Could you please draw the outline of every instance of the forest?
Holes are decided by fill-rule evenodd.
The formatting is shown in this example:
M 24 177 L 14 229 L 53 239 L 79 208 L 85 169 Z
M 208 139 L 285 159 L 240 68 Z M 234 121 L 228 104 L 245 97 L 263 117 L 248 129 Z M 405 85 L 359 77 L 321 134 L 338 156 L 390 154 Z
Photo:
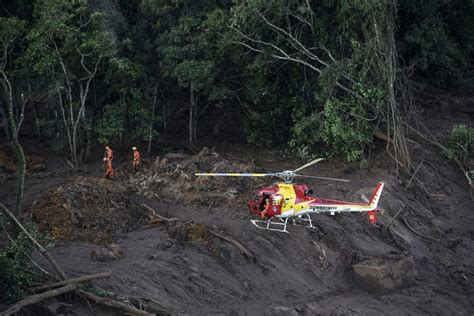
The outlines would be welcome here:
M 53 294 L 77 305 L 74 313 L 90 312 L 81 300 L 104 306 L 94 312 L 152 313 L 165 314 L 225 312 L 250 313 L 272 312 L 236 302 L 230 310 L 223 304 L 194 310 L 190 308 L 217 295 L 220 301 L 242 291 L 240 284 L 213 295 L 214 280 L 234 280 L 235 274 L 260 273 L 259 267 L 238 270 L 249 263 L 219 243 L 211 228 L 202 233 L 223 210 L 235 190 L 243 206 L 242 194 L 254 190 L 261 182 L 221 182 L 222 192 L 212 183 L 186 178 L 199 171 L 228 172 L 288 168 L 319 157 L 332 161 L 320 168 L 323 175 L 351 178 L 353 191 L 374 186 L 366 179 L 382 177 L 391 184 L 386 230 L 367 232 L 382 245 L 390 244 L 417 264 L 438 266 L 438 253 L 428 246 L 408 246 L 409 237 L 393 230 L 402 227 L 427 243 L 448 243 L 449 252 L 456 252 L 455 240 L 463 240 L 464 252 L 472 248 L 472 211 L 474 164 L 474 1 L 446 0 L 201 0 L 3 0 L 0 4 L 0 192 L 0 309 L 12 314 L 17 312 L 61 314 L 37 300 L 27 309 L 13 303 L 42 294 L 33 288 L 47 281 L 65 281 L 67 277 L 42 244 L 78 240 L 104 245 L 118 242 L 114 234 L 104 242 L 78 231 L 52 230 L 52 223 L 62 226 L 53 211 L 62 208 L 58 194 L 46 202 L 46 190 L 61 188 L 71 209 L 90 210 L 90 203 L 108 206 L 131 213 L 125 227 L 116 213 L 104 213 L 121 234 L 142 233 L 138 227 L 160 223 L 159 233 L 173 238 L 173 251 L 194 252 L 232 253 L 226 274 L 186 292 L 170 292 L 183 300 L 163 299 L 160 304 L 152 300 L 165 292 L 148 293 L 148 299 L 122 300 L 113 295 L 70 283 Z M 311 302 L 331 294 L 301 294 L 284 302 L 298 313 L 345 313 L 339 302 L 352 302 L 359 314 L 379 313 L 380 309 L 364 309 L 360 300 L 339 296 L 355 287 L 352 277 L 340 279 L 336 262 L 327 276 L 326 290 L 339 298 L 335 309 L 321 309 L 325 304 L 295 308 L 302 296 Z M 344 242 L 340 251 L 327 251 L 328 261 L 343 259 L 342 270 L 359 260 L 377 257 L 380 253 L 361 256 L 355 241 L 336 228 L 333 239 L 351 240 L 354 250 Z M 102 177 L 102 149 L 106 145 L 113 147 L 119 158 L 117 178 L 106 185 L 98 180 Z M 457 281 L 466 298 L 474 291 L 474 267 L 472 263 L 461 264 L 465 280 L 439 280 L 436 289 Z M 229 218 L 226 231 L 255 251 L 252 239 L 236 228 L 248 215 L 239 214 Z M 437 228 L 440 209 L 459 203 L 463 216 L 448 221 L 451 228 Z M 131 146 L 138 146 L 143 158 L 143 169 L 134 175 L 126 168 Z M 395 309 L 402 304 L 392 296 L 389 312 L 430 313 L 435 310 Z M 147 204 L 148 219 L 137 215 L 133 201 Z M 234 146 L 233 158 L 206 152 Z M 472 299 L 461 299 L 462 313 L 472 313 Z M 178 226 L 187 231 L 187 239 L 174 244 Z M 173 227 L 159 216 L 179 217 L 182 224 Z M 409 212 L 417 219 L 417 226 L 400 219 Z M 74 276 L 98 272 L 84 268 L 71 271 Z M 137 296 L 116 284 L 104 287 Z M 262 277 L 261 292 L 275 286 Z M 289 239 L 278 244 L 288 252 L 294 239 Z M 307 233 L 316 245 L 327 238 Z M 103 303 L 103 297 L 115 297 L 117 305 Z M 275 256 L 270 246 L 265 246 L 267 260 Z M 347 190 L 337 189 L 347 199 L 354 199 Z M 41 160 L 39 173 L 33 169 L 35 159 Z M 269 155 L 285 159 L 262 162 Z M 451 313 L 455 308 L 446 303 L 444 313 Z M 78 298 L 64 297 L 66 292 L 76 292 Z M 89 218 L 88 231 L 98 224 Z M 53 269 L 39 267 L 53 261 Z M 414 203 L 411 207 L 399 206 L 399 202 Z M 418 258 L 415 249 L 428 252 Z M 201 226 L 197 209 L 204 213 Z M 158 216 L 152 209 L 167 210 Z M 287 264 L 314 259 L 305 257 Z M 131 235 L 130 240 L 150 237 Z M 287 292 L 299 286 L 290 283 Z M 424 273 L 439 274 L 437 268 Z M 420 272 L 417 282 L 427 277 Z M 287 275 L 297 280 L 304 275 Z M 174 215 L 172 203 L 179 203 Z M 288 314 L 289 310 L 279 310 L 275 313 Z M 334 221 L 323 219 L 332 228 Z M 195 247 L 196 239 L 205 246 Z M 325 184 L 324 193 L 332 192 Z M 87 194 L 97 194 L 94 201 Z M 63 266 L 72 267 L 56 258 Z

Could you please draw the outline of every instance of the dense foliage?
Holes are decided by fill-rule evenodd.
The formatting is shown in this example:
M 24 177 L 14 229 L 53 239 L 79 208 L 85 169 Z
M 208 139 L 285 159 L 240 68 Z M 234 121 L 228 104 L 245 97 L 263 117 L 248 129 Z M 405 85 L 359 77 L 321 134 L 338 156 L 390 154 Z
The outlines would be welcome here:
M 7 302 L 15 301 L 25 295 L 28 288 L 33 278 L 32 266 L 30 258 L 29 259 L 30 247 L 27 238 L 24 234 L 20 234 L 17 238 L 4 248 L 0 249 L 0 297 L 1 297 L 0 301 Z
M 245 140 L 257 146 L 287 146 L 300 156 L 335 155 L 350 161 L 364 158 L 364 150 L 372 141 L 375 128 L 390 135 L 398 118 L 390 116 L 396 102 L 404 103 L 396 82 L 406 74 L 414 74 L 445 85 L 462 85 L 470 75 L 474 53 L 474 5 L 472 1 L 376 1 L 228 0 L 189 1 L 167 0 L 115 1 L 57 0 L 3 1 L 0 10 L 1 38 L 21 37 L 18 44 L 2 52 L 2 66 L 15 88 L 14 101 L 17 113 L 21 106 L 21 93 L 27 97 L 25 123 L 35 127 L 36 136 L 56 139 L 56 150 L 66 152 L 76 167 L 84 160 L 95 142 L 125 145 L 152 143 L 157 136 L 165 136 L 193 144 L 203 139 L 230 134 L 245 135 Z M 3 97 L 1 106 L 6 111 L 6 102 Z

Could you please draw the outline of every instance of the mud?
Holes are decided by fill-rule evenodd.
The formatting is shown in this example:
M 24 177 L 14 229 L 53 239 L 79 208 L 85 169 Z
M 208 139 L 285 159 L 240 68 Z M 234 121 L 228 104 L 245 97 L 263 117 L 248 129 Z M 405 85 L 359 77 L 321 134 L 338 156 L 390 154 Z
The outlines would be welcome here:
M 368 169 L 334 160 L 323 162 L 304 171 L 309 174 L 350 179 L 348 184 L 306 181 L 320 197 L 359 201 L 362 193 L 368 196 L 378 181 L 386 183 L 380 204 L 383 209 L 377 226 L 371 226 L 364 214 L 315 215 L 315 230 L 296 225 L 289 227 L 290 234 L 262 231 L 251 225 L 245 204 L 252 191 L 263 183 L 237 179 L 209 179 L 199 186 L 200 179 L 191 176 L 195 171 L 276 171 L 292 169 L 302 164 L 281 152 L 255 152 L 244 148 L 218 149 L 219 154 L 208 151 L 196 156 L 159 159 L 155 166 L 134 174 L 124 173 L 112 182 L 100 179 L 101 169 L 74 179 L 59 175 L 53 178 L 31 178 L 32 183 L 44 182 L 43 191 L 38 185 L 30 186 L 26 192 L 29 202 L 40 193 L 40 199 L 31 207 L 41 228 L 50 233 L 52 227 L 68 228 L 50 251 L 70 277 L 108 270 L 113 272 L 111 279 L 93 281 L 91 287 L 120 297 L 159 314 L 305 315 L 322 314 L 409 314 L 471 315 L 474 310 L 474 224 L 473 204 L 463 177 L 432 148 L 415 151 L 413 159 L 419 162 L 425 160 L 418 173 L 425 185 L 426 193 L 414 186 L 406 187 L 410 179 L 397 176 L 392 162 L 380 146 L 373 149 Z M 114 260 L 97 260 L 90 255 L 98 249 L 96 235 L 106 232 L 103 250 L 111 252 L 112 242 L 121 252 Z M 364 266 L 385 269 L 374 282 L 380 286 L 368 288 L 353 267 Z M 209 233 L 209 229 L 236 240 L 255 256 L 250 261 L 236 246 Z M 158 215 L 174 219 L 170 221 L 151 220 L 150 213 L 142 204 L 150 205 Z M 88 313 L 82 302 L 68 301 L 68 310 Z M 8 192 L 14 192 L 13 182 L 8 182 Z M 237 191 L 232 197 L 226 193 L 232 189 Z M 37 256 L 37 260 L 47 268 L 45 261 Z M 398 210 L 400 214 L 387 229 Z

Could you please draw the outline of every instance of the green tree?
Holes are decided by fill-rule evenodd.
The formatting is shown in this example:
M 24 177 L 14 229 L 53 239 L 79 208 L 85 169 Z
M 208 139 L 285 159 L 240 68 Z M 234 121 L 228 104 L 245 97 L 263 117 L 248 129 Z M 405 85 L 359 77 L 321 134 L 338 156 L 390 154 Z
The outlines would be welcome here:
M 22 209 L 24 189 L 24 185 L 26 168 L 26 161 L 24 152 L 19 140 L 19 131 L 24 118 L 24 109 L 26 102 L 22 93 L 21 104 L 19 105 L 15 102 L 13 85 L 9 75 L 13 71 L 12 66 L 13 50 L 16 43 L 21 40 L 26 29 L 25 22 L 14 17 L 8 18 L 0 17 L 0 47 L 1 51 L 0 58 L 0 68 L 1 82 L 8 115 L 8 119 L 13 146 L 19 162 L 19 171 L 17 188 L 15 212 L 16 216 L 20 215 Z M 18 119 L 14 114 L 14 112 L 19 112 Z
M 371 141 L 371 130 L 377 125 L 402 141 L 396 141 L 394 151 L 399 155 L 395 158 L 405 161 L 408 169 L 410 164 L 404 139 L 400 108 L 395 98 L 396 51 L 394 47 L 394 19 L 396 6 L 396 2 L 362 1 L 350 1 L 314 3 L 296 0 L 288 1 L 274 0 L 266 2 L 256 0 L 239 3 L 234 9 L 230 27 L 238 37 L 233 41 L 245 47 L 250 51 L 260 54 L 267 62 L 276 61 L 283 67 L 303 67 L 309 72 L 304 72 L 304 77 L 296 76 L 286 77 L 293 98 L 297 100 L 290 111 L 280 111 L 288 116 L 288 112 L 292 114 L 290 146 L 297 148 L 313 147 L 320 141 L 325 143 L 329 154 L 343 154 L 347 160 L 361 159 L 364 147 Z M 282 77 L 293 72 L 279 72 Z M 308 91 L 301 93 L 304 97 L 299 95 L 298 90 Z M 387 106 L 381 106 L 386 102 Z
M 86 135 L 87 141 L 85 152 L 87 158 L 90 149 L 91 141 L 91 121 L 88 117 L 86 109 L 86 103 L 90 90 L 90 85 L 96 74 L 102 61 L 115 53 L 115 40 L 113 35 L 105 30 L 104 19 L 104 14 L 97 12 L 91 12 L 86 0 L 69 0 L 65 1 L 55 0 L 40 0 L 35 4 L 34 11 L 35 23 L 29 35 L 30 44 L 29 55 L 34 64 L 34 68 L 39 74 L 48 75 L 53 82 L 53 86 L 57 94 L 60 109 L 67 136 L 72 163 L 76 169 L 80 164 L 78 143 L 79 145 L 81 133 Z

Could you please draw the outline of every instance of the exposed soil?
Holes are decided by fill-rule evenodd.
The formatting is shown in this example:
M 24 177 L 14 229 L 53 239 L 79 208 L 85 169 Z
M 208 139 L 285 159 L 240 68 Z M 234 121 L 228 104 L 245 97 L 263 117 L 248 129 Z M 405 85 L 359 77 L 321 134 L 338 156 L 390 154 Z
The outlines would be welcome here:
M 351 179 L 350 183 L 305 181 L 319 197 L 361 201 L 360 194 L 368 195 L 379 180 L 385 183 L 380 204 L 383 209 L 378 226 L 371 226 L 364 214 L 324 215 L 315 216 L 315 230 L 298 225 L 289 227 L 289 234 L 260 230 L 251 225 L 245 205 L 253 190 L 274 180 L 196 178 L 192 174 L 197 171 L 233 172 L 278 171 L 295 168 L 304 163 L 277 151 L 258 152 L 254 149 L 220 146 L 216 152 L 206 150 L 195 156 L 171 156 L 152 161 L 140 171 L 134 174 L 123 171 L 112 181 L 100 179 L 102 171 L 99 163 L 92 165 L 80 176 L 55 171 L 53 164 L 39 174 L 31 173 L 27 181 L 26 200 L 40 229 L 55 239 L 55 245 L 49 250 L 70 277 L 110 270 L 113 278 L 91 282 L 93 286 L 126 298 L 155 312 L 166 314 L 259 314 L 267 315 L 358 314 L 418 314 L 472 315 L 474 311 L 474 208 L 465 179 L 433 148 L 420 147 L 414 151 L 414 160 L 419 163 L 424 159 L 418 174 L 426 187 L 427 195 L 411 183 L 407 189 L 410 178 L 397 177 L 394 164 L 379 145 L 372 150 L 368 168 L 364 169 L 335 160 L 323 162 L 304 171 L 308 174 Z M 354 273 L 354 265 L 375 267 L 387 273 L 379 285 Z M 100 244 L 110 245 L 113 241 L 120 253 L 114 260 L 97 260 L 90 256 Z M 14 179 L 7 176 L 1 198 L 11 205 L 14 199 Z M 216 236 L 210 230 L 238 241 L 251 255 L 245 254 L 235 245 Z M 75 300 L 61 310 L 77 311 L 84 306 Z M 157 220 L 143 204 L 147 205 L 169 220 Z M 401 208 L 400 213 L 387 231 L 386 226 Z M 380 269 L 396 262 L 385 270 Z M 91 312 L 82 308 L 81 313 Z

